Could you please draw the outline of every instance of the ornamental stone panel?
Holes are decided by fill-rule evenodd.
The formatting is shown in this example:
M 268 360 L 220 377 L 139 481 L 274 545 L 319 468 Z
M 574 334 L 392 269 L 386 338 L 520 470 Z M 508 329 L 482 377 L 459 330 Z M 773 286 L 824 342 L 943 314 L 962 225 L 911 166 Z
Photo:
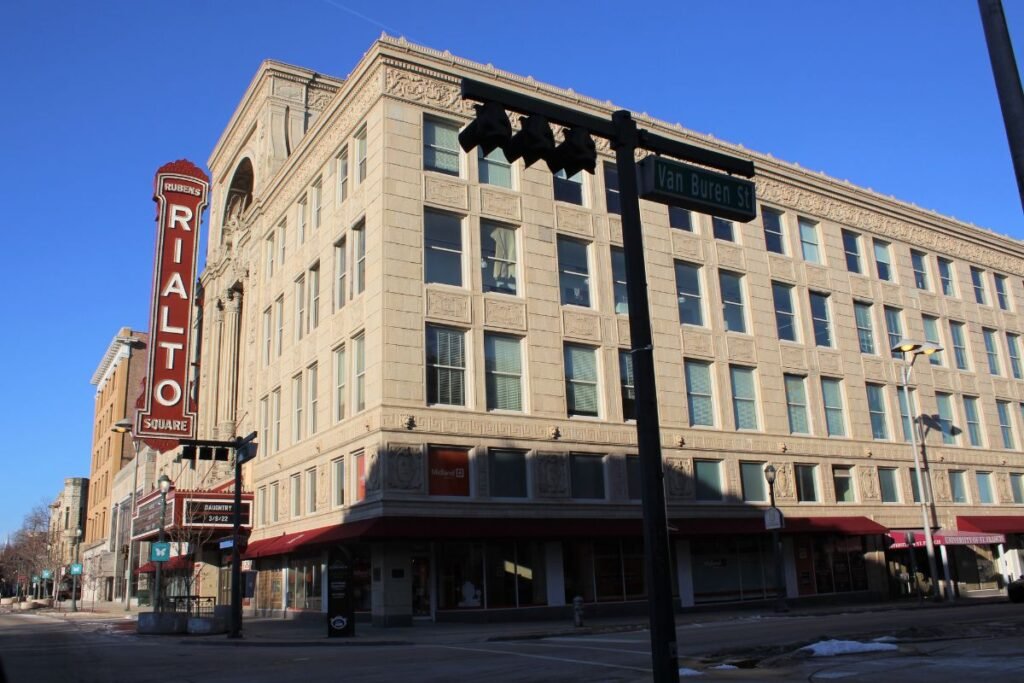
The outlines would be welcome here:
M 792 259 L 777 255 L 772 253 L 768 253 L 768 258 L 769 272 L 772 278 L 795 282 L 796 278 L 794 264 Z
M 534 468 L 536 493 L 538 497 L 555 498 L 569 498 L 569 455 L 559 453 L 537 453 L 532 460 Z
M 489 327 L 494 327 L 518 331 L 526 331 L 526 304 L 521 302 L 500 300 L 484 297 L 484 324 Z
M 568 338 L 600 343 L 601 339 L 600 319 L 598 315 L 569 310 L 562 310 L 563 335 Z
M 517 195 L 484 188 L 480 188 L 480 200 L 481 214 L 517 222 L 521 220 L 522 212 L 520 199 Z
M 443 291 L 429 288 L 426 293 L 426 314 L 428 318 L 439 319 L 467 324 L 471 323 L 470 295 L 455 292 Z
M 424 198 L 426 202 L 463 211 L 468 210 L 468 185 L 428 175 L 424 179 Z
M 592 238 L 594 234 L 593 224 L 591 214 L 559 205 L 556 208 L 556 226 L 558 230 Z
M 385 485 L 387 490 L 415 493 L 425 493 L 424 480 L 424 461 L 422 451 L 419 445 L 398 444 L 388 446 L 383 455 L 385 466 Z
M 757 360 L 756 347 L 753 338 L 727 336 L 728 356 L 730 361 L 737 361 L 743 363 L 755 364 Z
M 665 461 L 666 493 L 670 499 L 683 500 L 693 500 L 695 496 L 695 485 L 693 475 L 693 467 L 691 458 L 667 457 Z
M 714 358 L 714 346 L 711 333 L 706 331 L 694 328 L 682 326 L 682 347 L 683 355 L 688 357 L 692 356 L 706 358 L 710 359 Z
M 864 299 L 869 301 L 874 298 L 870 279 L 861 276 L 850 274 L 850 285 L 851 293 L 854 298 Z
M 703 245 L 701 239 L 689 232 L 680 230 L 672 230 L 671 234 L 673 255 L 686 260 L 700 262 L 704 262 Z

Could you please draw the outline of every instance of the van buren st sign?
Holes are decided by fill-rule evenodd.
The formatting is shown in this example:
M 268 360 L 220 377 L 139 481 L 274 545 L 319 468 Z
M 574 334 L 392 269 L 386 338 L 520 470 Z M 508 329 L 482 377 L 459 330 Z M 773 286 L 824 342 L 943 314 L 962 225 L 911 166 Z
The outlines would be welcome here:
M 196 410 L 191 402 L 189 386 L 192 325 L 201 216 L 207 202 L 209 182 L 205 173 L 190 161 L 180 160 L 158 168 L 155 180 L 154 199 L 157 203 L 157 235 L 150 323 L 150 340 L 148 352 L 148 371 L 143 406 L 136 414 L 135 437 L 194 438 Z
M 639 197 L 741 222 L 747 222 L 756 218 L 755 185 L 751 181 L 712 171 L 659 156 L 648 156 L 639 163 Z

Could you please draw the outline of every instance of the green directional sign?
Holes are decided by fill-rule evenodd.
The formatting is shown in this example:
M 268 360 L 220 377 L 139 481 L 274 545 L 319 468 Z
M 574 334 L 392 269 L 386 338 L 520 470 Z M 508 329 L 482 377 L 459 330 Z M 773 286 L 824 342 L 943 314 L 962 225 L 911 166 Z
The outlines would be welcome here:
M 83 565 L 80 563 L 71 563 L 69 574 L 73 576 L 82 575 L 83 571 Z
M 641 198 L 697 211 L 724 218 L 745 222 L 756 218 L 755 184 L 751 181 L 715 172 L 659 156 L 649 156 L 639 163 L 639 194 Z
M 33 575 L 31 578 L 31 583 L 35 584 L 39 583 L 40 579 L 41 578 L 37 575 Z
M 41 575 L 42 579 L 46 580 L 52 578 L 52 574 L 51 570 L 47 569 L 45 569 L 41 571 Z

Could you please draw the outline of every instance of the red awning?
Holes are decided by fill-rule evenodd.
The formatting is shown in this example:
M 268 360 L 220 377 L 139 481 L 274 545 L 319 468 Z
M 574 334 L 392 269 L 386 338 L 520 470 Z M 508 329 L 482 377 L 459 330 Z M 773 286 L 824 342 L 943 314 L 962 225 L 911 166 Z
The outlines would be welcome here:
M 957 528 L 962 531 L 992 533 L 1024 533 L 1024 516 L 998 515 L 991 516 L 957 516 Z
M 982 545 L 1004 543 L 1006 539 L 1004 535 L 999 533 L 988 533 L 969 531 L 944 530 L 933 533 L 933 543 L 937 546 Z M 907 538 L 908 533 L 912 536 L 913 547 L 918 548 L 926 547 L 926 538 L 923 531 L 910 531 L 894 530 L 887 535 L 892 542 L 887 546 L 890 550 L 908 549 Z
M 163 563 L 162 571 L 170 571 L 186 569 L 191 570 L 194 564 L 190 556 L 175 556 Z M 157 563 L 151 561 L 143 564 L 135 571 L 136 574 L 147 573 L 155 573 Z
M 844 535 L 873 535 L 886 533 L 888 529 L 866 517 L 858 516 L 848 517 L 786 517 L 782 533 L 830 533 Z M 730 534 L 757 534 L 766 532 L 763 516 L 753 517 L 721 518 L 686 518 L 669 520 L 675 536 L 696 536 Z

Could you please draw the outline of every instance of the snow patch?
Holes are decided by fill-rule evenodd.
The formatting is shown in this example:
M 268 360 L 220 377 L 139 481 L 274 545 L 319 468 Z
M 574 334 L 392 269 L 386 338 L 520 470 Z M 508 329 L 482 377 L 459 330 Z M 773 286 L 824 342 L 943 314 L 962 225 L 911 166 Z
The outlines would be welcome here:
M 883 636 L 873 639 L 872 643 L 873 642 L 880 643 L 891 643 L 899 641 L 895 636 L 889 635 L 885 635 L 887 636 Z
M 704 674 L 700 671 L 684 667 L 679 668 L 679 677 L 692 676 L 699 676 Z
M 727 664 L 720 664 L 715 666 L 709 667 L 710 669 L 715 670 L 734 670 L 739 668 L 733 665 Z
M 800 649 L 809 652 L 816 657 L 826 657 L 850 654 L 898 650 L 897 646 L 891 643 L 879 642 L 862 643 L 857 641 L 835 640 L 826 640 L 806 646 Z

